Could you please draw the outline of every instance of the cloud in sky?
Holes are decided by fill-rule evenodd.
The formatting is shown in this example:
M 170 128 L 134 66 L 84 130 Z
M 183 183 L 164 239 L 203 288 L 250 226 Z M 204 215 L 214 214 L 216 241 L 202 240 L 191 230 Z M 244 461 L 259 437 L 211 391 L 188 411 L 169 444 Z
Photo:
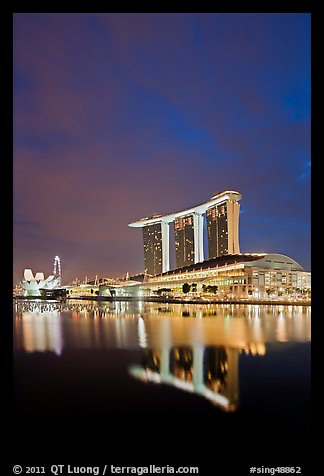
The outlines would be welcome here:
M 178 210 L 204 201 L 216 191 L 234 188 L 242 192 L 241 251 L 273 251 L 289 254 L 310 269 L 310 136 L 310 16 L 304 14 L 14 14 L 14 281 L 18 282 L 25 266 L 50 273 L 53 256 L 60 254 L 67 281 L 81 275 L 120 275 L 127 272 L 139 272 L 144 268 L 141 232 L 126 226 L 131 221 L 151 214 Z

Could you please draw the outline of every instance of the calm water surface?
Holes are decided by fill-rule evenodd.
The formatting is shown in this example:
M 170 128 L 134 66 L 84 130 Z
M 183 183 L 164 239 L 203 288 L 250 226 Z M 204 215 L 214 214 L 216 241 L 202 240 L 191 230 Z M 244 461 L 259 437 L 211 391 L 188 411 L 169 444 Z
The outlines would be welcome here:
M 227 470 L 237 460 L 238 450 L 250 464 L 261 456 L 260 464 L 266 465 L 266 459 L 278 455 L 277 463 L 298 465 L 309 451 L 311 308 L 299 306 L 214 305 L 189 305 L 134 302 L 99 303 L 91 301 L 71 301 L 64 303 L 52 301 L 14 301 L 14 360 L 15 412 L 17 424 L 33 433 L 32 443 L 25 443 L 27 455 L 36 444 L 43 454 L 52 454 L 54 444 L 71 445 L 77 441 L 78 457 L 84 452 L 80 448 L 115 451 L 120 448 L 135 449 L 136 457 L 166 454 L 183 464 L 197 463 L 198 451 L 206 456 L 199 460 L 201 468 L 215 456 L 215 468 L 226 460 Z

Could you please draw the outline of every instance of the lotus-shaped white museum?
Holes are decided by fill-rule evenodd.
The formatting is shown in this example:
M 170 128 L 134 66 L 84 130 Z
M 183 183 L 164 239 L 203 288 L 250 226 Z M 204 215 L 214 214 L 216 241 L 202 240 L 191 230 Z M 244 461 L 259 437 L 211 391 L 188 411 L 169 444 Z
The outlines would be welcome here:
M 45 280 L 44 273 L 40 272 L 36 273 L 35 277 L 34 277 L 31 269 L 24 269 L 24 279 L 20 283 L 22 288 L 28 291 L 38 291 L 41 289 L 53 289 L 59 285 L 60 277 L 52 275 L 48 276 Z

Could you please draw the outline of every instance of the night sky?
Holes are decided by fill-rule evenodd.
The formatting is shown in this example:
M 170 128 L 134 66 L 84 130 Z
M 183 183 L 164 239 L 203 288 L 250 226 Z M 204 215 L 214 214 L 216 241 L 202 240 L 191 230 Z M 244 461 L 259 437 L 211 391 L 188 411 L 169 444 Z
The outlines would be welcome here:
M 306 270 L 310 270 L 310 14 L 14 14 L 13 60 L 14 100 L 14 285 L 22 278 L 25 267 L 51 275 L 55 255 L 60 255 L 64 282 L 97 275 L 114 277 L 141 272 L 144 268 L 141 230 L 128 227 L 128 223 L 149 215 L 177 211 L 205 201 L 218 191 L 235 190 L 241 192 L 240 239 L 241 252 L 274 252 L 286 254 L 297 260 Z

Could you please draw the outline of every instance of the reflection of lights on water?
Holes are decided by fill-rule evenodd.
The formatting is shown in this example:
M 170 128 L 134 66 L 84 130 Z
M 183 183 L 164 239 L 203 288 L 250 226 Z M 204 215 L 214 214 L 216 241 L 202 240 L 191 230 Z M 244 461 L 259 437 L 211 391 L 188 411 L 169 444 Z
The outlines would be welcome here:
M 238 346 L 250 353 L 249 347 L 251 342 L 309 342 L 311 316 L 310 307 L 294 306 L 264 306 L 248 305 L 240 306 L 228 304 L 214 305 L 181 305 L 170 303 L 163 305 L 153 305 L 145 303 L 117 302 L 98 303 L 59 301 L 32 301 L 22 300 L 14 305 L 17 318 L 16 346 L 26 348 L 27 352 L 48 350 L 60 353 L 63 345 L 61 325 L 66 329 L 66 345 L 82 347 L 109 345 L 120 348 L 149 348 L 154 343 L 171 346 L 176 342 L 191 345 L 198 344 L 220 344 Z M 262 355 L 262 349 L 257 349 L 257 354 Z M 142 316 L 138 310 L 142 307 Z M 52 314 L 58 317 L 48 318 Z
M 259 316 L 256 316 L 256 317 L 252 322 L 253 335 L 255 339 L 259 340 L 263 340 L 262 324 L 261 320 Z
M 120 319 L 117 319 L 115 322 L 116 329 L 117 345 L 119 348 L 122 347 L 123 341 L 122 336 L 123 336 L 121 327 L 121 323 Z
M 43 351 L 54 351 L 56 354 L 61 355 L 63 346 L 60 313 L 57 311 L 48 311 L 41 315 L 38 311 L 25 314 L 22 320 L 22 327 L 23 347 L 28 352 Z
M 251 343 L 251 344 L 243 349 L 244 353 L 248 355 L 250 354 L 253 355 L 258 355 L 262 356 L 266 354 L 266 347 L 264 343 Z M 241 354 L 241 349 L 240 352 Z
M 278 341 L 281 342 L 287 342 L 288 340 L 286 326 L 286 322 L 284 318 L 283 317 L 281 318 L 279 317 L 278 321 L 277 319 L 276 336 Z
M 265 355 L 266 351 L 266 347 L 263 343 L 259 343 L 258 345 L 257 343 L 257 353 L 260 355 Z
M 248 319 L 251 319 L 252 317 L 252 309 L 253 309 L 251 304 L 248 304 L 247 309 L 248 307 Z
M 255 308 L 255 319 L 259 319 L 260 317 L 260 306 L 257 305 Z
M 256 355 L 257 354 L 257 350 L 254 345 L 251 345 L 250 347 L 250 351 L 252 355 Z
M 139 343 L 142 348 L 146 348 L 147 346 L 147 339 L 145 327 L 145 323 L 143 318 L 141 316 L 138 320 L 138 335 Z

